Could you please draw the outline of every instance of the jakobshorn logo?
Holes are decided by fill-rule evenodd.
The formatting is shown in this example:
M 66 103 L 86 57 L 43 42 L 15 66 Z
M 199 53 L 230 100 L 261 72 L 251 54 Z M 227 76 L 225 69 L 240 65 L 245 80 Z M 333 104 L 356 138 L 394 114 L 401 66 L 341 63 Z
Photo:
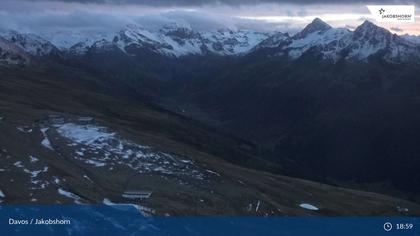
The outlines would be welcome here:
M 379 11 L 380 15 L 382 15 L 385 11 L 382 7 Z
M 415 6 L 413 5 L 369 5 L 367 7 L 377 22 L 384 22 L 405 23 L 403 22 L 411 23 L 415 21 Z

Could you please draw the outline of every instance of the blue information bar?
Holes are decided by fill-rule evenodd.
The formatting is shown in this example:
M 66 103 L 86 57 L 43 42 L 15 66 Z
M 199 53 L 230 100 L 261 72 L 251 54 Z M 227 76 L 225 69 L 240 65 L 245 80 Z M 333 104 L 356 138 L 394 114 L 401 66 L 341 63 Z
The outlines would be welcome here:
M 420 235 L 420 217 L 144 217 L 134 207 L 126 206 L 84 205 L 46 205 L 42 206 L 24 205 L 0 205 L 0 235 L 139 235 L 173 235 L 177 236 L 200 235 L 217 236 L 221 235 L 238 236 L 252 235 L 261 236 L 273 236 L 286 235 L 297 236 L 302 235 L 309 236 L 344 236 L 348 235 L 357 236 L 367 235 L 371 236 L 380 235 Z

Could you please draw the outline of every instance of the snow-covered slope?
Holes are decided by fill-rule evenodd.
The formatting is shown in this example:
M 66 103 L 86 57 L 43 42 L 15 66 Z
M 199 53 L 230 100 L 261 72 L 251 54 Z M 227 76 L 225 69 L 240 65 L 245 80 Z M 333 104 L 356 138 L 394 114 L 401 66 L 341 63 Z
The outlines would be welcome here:
M 92 46 L 95 42 L 100 41 L 104 39 L 111 42 L 116 33 L 91 31 L 87 30 L 83 31 L 59 31 L 53 31 L 45 33 L 41 33 L 42 37 L 43 37 L 49 41 L 61 50 L 66 50 L 71 48 L 76 45 Z
M 29 64 L 30 62 L 30 57 L 24 50 L 10 42 L 1 37 L 0 38 L 0 65 L 20 65 Z
M 131 56 L 133 49 L 145 49 L 160 54 L 171 57 L 179 57 L 189 55 L 205 55 L 212 54 L 224 56 L 245 54 L 259 43 L 273 34 L 267 33 L 262 33 L 250 30 L 233 30 L 225 29 L 210 31 L 197 31 L 190 28 L 189 26 L 174 24 L 167 25 L 160 29 L 154 31 L 148 30 L 138 25 L 132 24 L 115 33 L 102 33 L 86 31 L 82 32 L 64 31 L 41 33 L 42 37 L 32 34 L 28 34 L 12 31 L 0 32 L 3 37 L 32 55 L 39 56 L 44 56 L 56 51 L 62 51 L 72 55 L 83 55 L 88 52 L 91 48 L 108 50 L 112 48 L 118 48 Z
M 288 33 L 275 32 L 271 37 L 266 38 L 266 39 L 261 41 L 261 43 L 257 44 L 253 50 L 256 50 L 260 48 L 274 48 L 279 47 L 283 44 L 288 42 L 286 41 L 290 41 L 290 37 Z
M 120 31 L 113 41 L 121 50 L 126 51 L 128 47 L 133 47 L 146 48 L 157 53 L 159 53 L 170 56 L 180 56 L 190 54 L 197 54 L 201 52 L 199 43 L 200 41 L 200 35 L 187 28 L 178 28 L 161 30 L 158 32 L 151 32 L 136 25 L 128 25 L 126 28 Z
M 125 29 L 120 31 L 113 41 L 120 48 L 125 51 L 128 46 L 144 47 L 161 54 L 178 57 L 188 55 L 204 55 L 208 54 L 227 55 L 239 55 L 247 52 L 261 41 L 269 37 L 269 34 L 246 30 L 239 31 L 223 30 L 212 31 L 204 32 L 196 31 L 184 26 L 182 27 L 174 25 L 167 26 L 156 32 L 152 32 L 135 25 L 128 25 Z
M 347 39 L 350 33 L 347 29 L 341 29 L 329 28 L 325 30 L 319 30 L 308 33 L 303 37 L 294 37 L 293 41 L 288 45 L 289 53 L 290 58 L 297 58 L 301 56 L 306 51 L 313 47 L 317 47 L 323 53 L 324 57 L 329 58 L 336 58 L 335 52 L 343 46 Z
M 259 43 L 268 38 L 272 34 L 266 33 L 262 33 L 250 30 L 241 30 L 237 31 L 227 30 L 217 30 L 219 31 L 201 32 L 203 39 L 204 44 L 208 50 L 214 53 L 222 55 L 236 55 L 243 54 L 248 52 L 255 46 Z
M 260 50 L 269 49 L 266 53 L 271 56 L 286 56 L 293 60 L 298 58 L 311 49 L 315 48 L 326 58 L 336 60 L 337 58 L 336 52 L 345 47 L 346 44 L 351 36 L 351 32 L 347 29 L 341 28 L 333 28 L 318 18 L 316 18 L 301 31 L 291 37 L 287 34 L 277 33 L 258 44 L 252 51 L 253 52 Z
M 363 60 L 378 53 L 382 53 L 384 58 L 390 61 L 406 61 L 414 57 L 418 57 L 419 49 L 412 43 L 395 34 L 393 34 L 387 30 L 379 27 L 368 21 L 366 21 L 353 32 L 352 37 L 345 49 L 348 53 L 346 58 L 356 58 L 360 60 Z
M 5 31 L 0 33 L 3 38 L 13 44 L 19 47 L 26 52 L 34 56 L 45 56 L 58 51 L 58 49 L 50 42 L 36 35 L 32 34 L 20 33 L 16 31 L 11 30 Z
M 252 50 L 253 52 L 262 49 L 272 48 L 272 50 L 267 52 L 269 56 L 286 56 L 292 59 L 297 59 L 306 53 L 315 52 L 320 53 L 324 59 L 329 59 L 336 61 L 342 59 L 366 61 L 371 56 L 379 55 L 384 59 L 390 62 L 402 62 L 409 61 L 413 59 L 420 59 L 420 49 L 418 45 L 375 25 L 367 20 L 352 32 L 347 29 L 337 28 L 333 28 L 321 20 L 317 18 L 300 32 L 291 37 L 284 34 L 276 34 L 263 41 Z

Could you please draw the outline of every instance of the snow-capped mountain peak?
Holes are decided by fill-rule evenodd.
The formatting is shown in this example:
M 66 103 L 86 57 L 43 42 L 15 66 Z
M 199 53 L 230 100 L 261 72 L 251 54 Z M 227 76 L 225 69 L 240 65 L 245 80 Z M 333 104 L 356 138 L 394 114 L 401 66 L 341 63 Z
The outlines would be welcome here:
M 353 35 L 353 38 L 357 40 L 359 39 L 364 40 L 370 40 L 374 38 L 378 40 L 383 39 L 386 37 L 392 37 L 392 33 L 385 29 L 378 26 L 367 20 L 363 22 L 363 24 L 356 28 Z
M 157 42 L 159 41 L 159 39 L 156 35 L 140 26 L 132 24 L 131 24 L 129 25 L 128 25 L 118 33 L 118 36 L 126 43 L 140 42 L 144 41 Z
M 343 28 L 333 28 L 318 18 L 315 20 L 298 33 L 292 37 L 285 37 L 285 35 L 275 35 L 260 43 L 253 51 L 265 48 L 273 48 L 273 50 L 264 52 L 269 56 L 287 56 L 292 59 L 296 59 L 307 53 L 316 53 L 323 56 L 324 59 L 329 59 L 335 61 L 342 59 L 347 59 L 365 61 L 372 56 L 377 55 L 389 62 L 400 62 L 419 61 L 420 57 L 420 47 L 414 43 L 390 32 L 387 30 L 376 25 L 369 21 L 366 21 L 358 27 L 353 32 Z
M 138 48 L 140 47 L 148 49 L 156 53 L 177 57 L 188 55 L 204 55 L 208 54 L 227 55 L 236 55 L 245 53 L 263 40 L 267 38 L 270 34 L 247 30 L 241 30 L 237 31 L 227 30 L 203 31 L 196 31 L 191 28 L 172 24 L 164 27 L 156 31 L 152 31 L 144 29 L 135 25 L 128 26 L 117 35 L 113 41 L 121 50 L 126 51 L 130 48 Z
M 216 30 L 218 31 L 201 32 L 203 39 L 204 44 L 209 51 L 216 54 L 223 55 L 238 55 L 243 54 L 248 52 L 255 46 L 259 43 L 271 36 L 269 33 L 262 33 L 250 30 L 241 30 L 237 31 L 227 30 Z
M 304 29 L 292 37 L 296 39 L 304 38 L 308 35 L 312 33 L 317 32 L 321 33 L 326 31 L 332 28 L 332 27 L 320 19 L 319 18 L 315 18 L 311 23 L 307 25 Z
M 369 21 L 365 21 L 363 24 L 356 28 L 352 35 L 352 39 L 347 47 L 346 47 L 348 54 L 345 58 L 355 58 L 361 60 L 365 60 L 371 56 L 381 53 L 383 58 L 388 61 L 399 62 L 409 61 L 414 58 L 420 59 L 419 58 L 420 49 L 414 44 L 395 34 L 393 34 L 389 31 L 376 25 Z
M 259 48 L 274 48 L 278 47 L 287 40 L 290 40 L 290 36 L 288 33 L 276 32 L 271 36 L 266 39 L 261 41 L 253 50 L 254 51 L 258 49 Z
M 334 52 L 342 46 L 344 41 L 345 37 L 349 35 L 349 31 L 347 29 L 337 28 L 327 28 L 329 29 L 324 28 L 324 31 L 315 31 L 311 33 L 308 33 L 305 37 L 301 38 L 294 38 L 292 42 L 288 46 L 289 50 L 289 56 L 293 58 L 297 58 L 299 57 L 308 50 L 313 47 L 318 47 L 319 49 L 326 58 L 336 58 Z
M 113 41 L 119 48 L 125 52 L 131 48 L 145 48 L 150 50 L 156 53 L 161 54 L 173 56 L 180 56 L 198 51 L 197 47 L 187 40 L 189 40 L 188 35 L 191 34 L 188 29 L 182 28 L 173 28 L 170 30 L 159 31 L 155 32 L 145 29 L 136 25 L 129 25 L 124 29 L 120 31 Z

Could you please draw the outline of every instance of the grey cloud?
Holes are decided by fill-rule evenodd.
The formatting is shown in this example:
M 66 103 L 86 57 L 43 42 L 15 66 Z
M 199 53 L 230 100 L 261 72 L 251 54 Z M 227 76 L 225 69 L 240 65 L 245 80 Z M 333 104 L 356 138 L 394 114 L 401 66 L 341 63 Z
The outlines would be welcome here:
M 152 1 L 142 0 L 136 1 L 132 0 L 81 0 L 77 1 L 55 0 L 0 0 L 0 29 L 14 29 L 27 32 L 51 32 L 55 30 L 66 31 L 92 31 L 104 33 L 117 31 L 128 24 L 136 24 L 152 30 L 168 24 L 181 24 L 199 30 L 204 30 L 225 28 L 238 29 L 255 29 L 261 31 L 272 31 L 295 32 L 303 27 L 315 17 L 325 14 L 357 13 L 361 15 L 368 14 L 365 4 L 353 4 L 356 0 L 349 4 L 337 7 L 333 4 L 316 6 L 311 5 L 281 4 L 268 4 L 269 2 L 292 2 L 290 1 L 248 0 L 221 0 L 217 1 L 219 5 L 187 8 L 181 4 L 193 3 L 197 4 L 202 3 L 216 2 L 216 0 L 202 1 L 195 1 L 183 0 L 179 1 L 159 0 Z M 357 25 L 366 18 L 343 20 L 338 19 L 334 23 L 334 19 L 326 22 L 340 26 L 351 25 Z M 150 6 L 144 5 L 152 2 L 180 4 L 176 7 Z M 233 2 L 258 3 L 263 2 L 267 4 L 263 4 L 246 6 L 231 6 L 222 3 L 235 3 Z M 276 21 L 271 21 L 264 18 L 264 16 L 279 16 L 286 20 Z M 320 2 L 324 3 L 333 1 L 303 0 L 297 0 L 292 3 L 303 2 L 311 3 Z M 122 2 L 126 3 L 131 2 L 143 5 L 135 5 L 115 4 Z M 108 3 L 106 4 L 92 4 L 94 3 Z M 337 0 L 336 2 L 345 2 Z
M 0 29 L 13 29 L 25 32 L 38 33 L 43 32 L 66 31 L 94 31 L 102 33 L 116 32 L 129 24 L 135 24 L 150 30 L 155 30 L 160 28 L 165 25 L 175 24 L 191 28 L 197 30 L 214 30 L 223 28 L 236 29 L 258 29 L 262 31 L 283 30 L 290 27 L 287 25 L 274 24 L 256 20 L 241 19 L 224 15 L 211 14 L 207 12 L 197 11 L 192 12 L 180 10 L 175 10 L 164 12 L 154 13 L 137 16 L 126 16 L 120 13 L 101 13 L 77 10 L 69 13 L 63 14 L 52 12 L 47 12 L 39 13 L 33 12 L 25 14 L 18 14 L 3 12 L 0 11 Z
M 67 2 L 90 3 L 99 3 L 122 4 L 137 4 L 155 6 L 190 6 L 205 5 L 218 4 L 237 5 L 250 4 L 273 3 L 279 3 L 308 4 L 349 4 L 348 0 L 48 0 L 54 2 Z M 367 4 L 371 3 L 386 4 L 414 4 L 417 2 L 414 0 L 367 0 L 369 1 L 361 0 L 353 0 L 349 3 L 361 3 Z M 44 0 L 31 0 L 34 1 L 46 1 Z
M 399 32 L 404 32 L 404 30 L 398 27 L 392 27 L 390 28 L 392 31 Z
M 288 24 L 276 24 L 260 20 L 250 19 L 242 19 L 234 16 L 230 13 L 236 12 L 236 8 L 230 7 L 227 9 L 223 7 L 218 8 L 204 7 L 191 11 L 185 8 L 173 8 L 138 6 L 133 7 L 129 6 L 117 6 L 106 4 L 104 6 L 98 5 L 92 5 L 86 6 L 80 3 L 92 3 L 101 1 L 79 1 L 79 3 L 70 4 L 71 1 L 44 1 L 34 0 L 30 1 L 10 0 L 2 0 L 2 6 L 0 9 L 0 29 L 15 29 L 27 32 L 35 32 L 57 30 L 91 30 L 103 32 L 114 32 L 129 24 L 136 24 L 141 25 L 146 28 L 155 29 L 167 24 L 183 24 L 197 30 L 226 28 L 237 29 L 257 29 L 263 31 L 295 29 Z M 293 10 L 290 8 L 289 15 L 297 15 L 293 11 L 299 11 L 299 14 L 304 14 L 304 10 L 297 8 Z M 255 11 L 254 8 L 247 8 L 246 11 Z M 266 7 L 261 8 L 264 12 Z
M 89 13 L 78 11 L 76 11 L 66 15 L 52 14 L 16 14 L 0 13 L 0 28 L 6 29 L 11 28 L 19 29 L 25 31 L 37 31 L 49 28 L 58 28 L 62 29 L 75 28 L 83 28 L 87 29 L 92 28 L 114 29 L 129 22 L 129 20 L 123 17 L 117 16 L 110 16 L 105 14 Z

